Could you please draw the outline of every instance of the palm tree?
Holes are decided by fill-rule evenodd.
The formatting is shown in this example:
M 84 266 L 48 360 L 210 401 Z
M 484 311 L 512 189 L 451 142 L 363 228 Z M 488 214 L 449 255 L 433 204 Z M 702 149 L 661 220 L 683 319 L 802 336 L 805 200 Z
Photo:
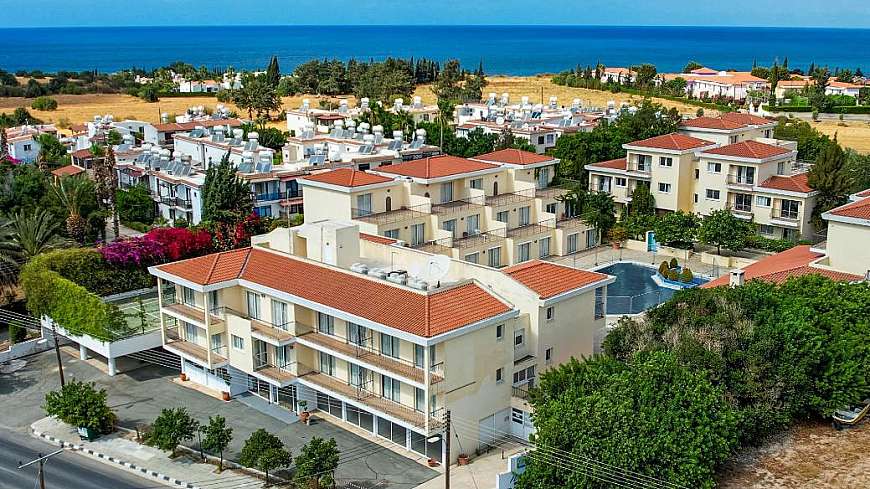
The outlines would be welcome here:
M 5 263 L 22 263 L 42 253 L 68 245 L 68 241 L 59 234 L 59 224 L 49 212 L 43 209 L 37 209 L 30 211 L 21 211 L 14 213 L 0 224 L 0 259 Z
M 94 188 L 93 183 L 85 177 L 81 176 L 68 176 L 60 179 L 57 184 L 52 186 L 52 191 L 55 197 L 68 214 L 66 221 L 66 227 L 68 235 L 79 243 L 84 243 L 87 229 L 87 222 L 81 215 L 82 206 L 84 201 L 87 196 L 93 194 Z

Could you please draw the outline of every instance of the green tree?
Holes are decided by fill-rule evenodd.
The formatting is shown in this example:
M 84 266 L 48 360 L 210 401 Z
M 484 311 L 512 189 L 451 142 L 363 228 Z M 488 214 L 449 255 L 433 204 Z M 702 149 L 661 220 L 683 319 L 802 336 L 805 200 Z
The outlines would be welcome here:
M 851 188 L 848 172 L 846 166 L 846 154 L 834 138 L 833 142 L 827 145 L 823 152 L 819 154 L 814 165 L 810 169 L 808 175 L 808 183 L 810 187 L 819 192 L 812 213 L 812 218 L 814 225 L 817 229 L 825 229 L 825 222 L 820 215 L 825 212 L 846 202 Z
M 830 74 L 827 68 L 819 68 L 811 75 L 813 83 L 809 86 L 809 102 L 812 107 L 819 112 L 824 113 L 830 113 L 833 109 L 833 103 L 830 98 L 826 95 L 826 90 L 830 82 Z
M 693 71 L 702 68 L 704 66 L 697 62 L 692 60 L 687 63 L 684 67 L 682 73 L 689 73 Z
M 202 445 L 205 450 L 214 453 L 218 453 L 220 458 L 218 470 L 222 472 L 223 454 L 231 441 L 233 429 L 231 427 L 227 427 L 225 418 L 219 415 L 209 417 L 209 423 L 203 427 L 203 431 L 204 437 L 202 441 Z
M 277 88 L 279 84 L 281 76 L 279 65 L 277 57 L 273 55 L 267 68 L 265 75 L 265 81 L 274 88 L 278 89 Z
M 9 220 L 0 220 L 0 260 L 9 264 L 14 264 L 27 261 L 40 254 L 53 250 L 67 247 L 69 243 L 59 234 L 59 224 L 50 213 L 40 208 L 28 211 L 19 211 L 10 215 Z
M 655 66 L 651 64 L 642 64 L 640 65 L 631 67 L 631 70 L 635 72 L 635 83 L 638 87 L 645 88 L 651 88 L 654 84 L 657 75 L 657 71 Z
M 145 436 L 145 441 L 149 446 L 153 446 L 161 450 L 170 452 L 170 457 L 175 458 L 177 448 L 183 441 L 192 439 L 196 433 L 199 427 L 199 423 L 190 416 L 186 408 L 182 407 L 181 408 L 163 409 L 152 425 L 150 430 Z
M 266 480 L 268 485 L 270 471 L 291 465 L 292 459 L 291 454 L 284 446 L 283 442 L 276 436 L 261 428 L 251 434 L 251 436 L 246 440 L 239 457 L 239 463 L 244 466 L 258 469 L 266 473 Z
M 685 487 L 710 488 L 715 486 L 715 469 L 725 461 L 737 444 L 737 416 L 726 400 L 721 389 L 712 385 L 703 371 L 694 371 L 680 365 L 673 355 L 663 352 L 639 355 L 624 363 L 609 357 L 598 357 L 581 361 L 574 359 L 546 371 L 540 377 L 540 386 L 531 390 L 530 401 L 534 409 L 536 449 L 530 452 L 525 472 L 518 477 L 517 489 L 538 489 L 560 487 L 585 488 L 609 488 L 613 479 L 607 477 L 609 471 L 593 465 L 555 463 L 547 454 L 556 450 L 569 453 L 572 457 L 594 459 L 601 465 L 639 473 Z
M 795 141 L 797 142 L 798 159 L 805 161 L 814 161 L 823 151 L 831 141 L 829 137 L 821 133 L 807 122 L 796 119 L 780 117 L 774 130 L 774 138 Z
M 861 154 L 851 148 L 845 150 L 846 156 L 846 163 L 845 167 L 848 178 L 851 183 L 851 193 L 856 193 L 870 188 L 870 155 Z
M 106 433 L 110 431 L 115 418 L 114 414 L 107 404 L 107 392 L 103 389 L 97 389 L 94 382 L 87 383 L 71 379 L 58 391 L 53 391 L 46 394 L 43 408 L 48 415 L 55 416 L 63 422 L 76 427 L 84 427 L 97 432 Z
M 229 160 L 228 152 L 217 165 L 212 164 L 207 170 L 201 193 L 203 205 L 202 216 L 204 221 L 225 222 L 237 222 L 252 212 L 253 204 L 250 186 L 236 175 L 236 168 Z
M 61 143 L 53 134 L 45 133 L 38 135 L 36 140 L 40 147 L 37 157 L 37 162 L 41 167 L 46 165 L 57 166 L 62 166 L 68 161 L 67 150 L 66 146 Z
M 583 221 L 588 225 L 596 229 L 598 234 L 598 242 L 600 243 L 601 239 L 616 222 L 616 217 L 615 204 L 611 194 L 604 192 L 590 192 L 585 198 L 580 216 Z
M 44 96 L 37 97 L 32 103 L 31 107 L 36 110 L 47 111 L 52 111 L 57 109 L 58 105 L 56 99 L 50 97 Z
M 248 74 L 243 77 L 242 87 L 232 91 L 232 102 L 240 108 L 247 111 L 249 119 L 253 119 L 256 112 L 257 118 L 264 116 L 268 117 L 272 111 L 281 109 L 281 101 L 276 92 L 277 85 L 274 86 L 270 84 L 265 75 L 258 75 Z
M 124 190 L 119 190 L 116 195 L 118 214 L 121 221 L 126 222 L 138 222 L 146 224 L 152 224 L 154 219 L 154 201 L 151 196 L 150 191 L 145 184 L 140 184 Z
M 645 215 L 652 216 L 656 214 L 655 199 L 650 190 L 648 184 L 638 184 L 632 192 L 631 196 L 630 213 L 632 215 Z
M 753 235 L 754 231 L 751 224 L 734 216 L 730 209 L 721 209 L 712 212 L 708 215 L 703 217 L 698 233 L 700 240 L 706 244 L 717 246 L 717 254 L 721 254 L 722 248 L 735 252 L 743 249 L 746 245 L 748 237 Z
M 67 215 L 66 222 L 66 228 L 68 235 L 81 245 L 85 242 L 88 224 L 83 215 L 86 200 L 95 196 L 94 185 L 90 180 L 82 176 L 71 176 L 62 178 L 50 188 L 55 198 L 65 210 Z
M 338 466 L 340 453 L 335 440 L 331 438 L 327 441 L 316 436 L 303 446 L 300 453 L 295 460 L 294 480 L 296 487 L 313 489 L 332 488 L 335 484 L 335 471 Z
M 105 148 L 105 156 L 94 160 L 93 177 L 95 190 L 98 202 L 103 209 L 112 217 L 113 229 L 115 239 L 119 238 L 119 227 L 116 197 L 117 191 L 117 173 L 115 167 L 115 155 L 113 147 L 110 145 Z M 106 228 L 104 222 L 103 230 Z
M 671 246 L 687 249 L 691 249 L 694 241 L 697 237 L 700 224 L 700 220 L 698 216 L 692 213 L 680 210 L 666 214 L 657 220 L 654 227 L 656 240 Z

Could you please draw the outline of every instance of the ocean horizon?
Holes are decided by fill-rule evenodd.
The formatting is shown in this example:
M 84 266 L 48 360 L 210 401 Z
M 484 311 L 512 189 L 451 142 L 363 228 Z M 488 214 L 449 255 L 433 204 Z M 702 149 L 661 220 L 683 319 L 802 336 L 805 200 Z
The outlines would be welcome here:
M 41 69 L 46 72 L 96 70 L 107 73 L 133 67 L 150 69 L 178 61 L 215 68 L 233 67 L 245 70 L 264 68 L 273 54 L 277 56 L 285 74 L 301 63 L 314 58 L 380 60 L 390 56 L 403 58 L 458 59 L 470 69 L 482 62 L 487 74 L 524 75 L 555 73 L 579 65 L 625 66 L 650 62 L 663 72 L 679 71 L 690 59 L 715 69 L 749 70 L 754 62 L 765 66 L 788 59 L 790 68 L 805 68 L 810 64 L 870 71 L 870 28 L 829 28 L 636 26 L 490 25 L 270 26 L 238 26 L 71 27 L 0 28 L 0 68 L 8 71 Z

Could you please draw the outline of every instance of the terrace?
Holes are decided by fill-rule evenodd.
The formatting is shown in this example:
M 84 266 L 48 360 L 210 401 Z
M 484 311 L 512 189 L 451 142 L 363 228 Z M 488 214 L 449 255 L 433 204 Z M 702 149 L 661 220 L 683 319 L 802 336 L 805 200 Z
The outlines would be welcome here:
M 369 209 L 365 209 L 351 208 L 351 214 L 352 219 L 374 224 L 379 225 L 401 222 L 429 215 L 431 206 L 428 204 L 413 206 L 404 206 L 397 209 L 376 213 L 373 212 Z
M 547 233 L 550 233 L 556 226 L 555 220 L 551 219 L 521 226 L 520 226 L 507 230 L 507 237 L 512 239 Z

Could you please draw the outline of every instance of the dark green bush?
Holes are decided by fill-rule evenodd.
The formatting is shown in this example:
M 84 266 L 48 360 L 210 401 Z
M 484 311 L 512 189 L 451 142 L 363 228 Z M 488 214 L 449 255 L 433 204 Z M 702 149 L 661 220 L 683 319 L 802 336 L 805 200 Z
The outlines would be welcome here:
M 51 111 L 56 110 L 58 106 L 58 102 L 53 98 L 46 96 L 37 97 L 32 103 L 31 107 L 36 110 L 47 111 Z
M 19 343 L 26 340 L 27 336 L 27 329 L 21 325 L 19 321 L 12 321 L 9 325 L 8 330 L 10 341 L 14 344 Z
M 154 278 L 146 270 L 137 268 L 124 268 L 113 266 L 106 262 L 97 250 L 90 248 L 72 248 L 39 255 L 31 261 L 33 268 L 42 268 L 54 271 L 63 277 L 85 288 L 90 292 L 99 296 L 104 296 L 151 287 L 154 283 Z
M 672 281 L 679 281 L 680 277 L 680 272 L 676 269 L 670 269 L 668 273 L 667 278 Z
M 667 278 L 670 269 L 669 265 L 667 261 L 663 261 L 660 265 L 658 271 L 660 275 L 666 278 Z
M 674 257 L 672 257 L 669 262 L 669 266 L 672 270 L 673 269 L 678 267 L 678 262 L 676 258 Z
M 788 250 L 798 244 L 789 240 L 773 239 L 758 235 L 753 235 L 747 238 L 746 246 L 750 248 L 777 253 Z
M 694 277 L 692 272 L 689 268 L 685 267 L 684 267 L 680 273 L 679 277 L 681 282 L 687 283 L 691 283 Z

